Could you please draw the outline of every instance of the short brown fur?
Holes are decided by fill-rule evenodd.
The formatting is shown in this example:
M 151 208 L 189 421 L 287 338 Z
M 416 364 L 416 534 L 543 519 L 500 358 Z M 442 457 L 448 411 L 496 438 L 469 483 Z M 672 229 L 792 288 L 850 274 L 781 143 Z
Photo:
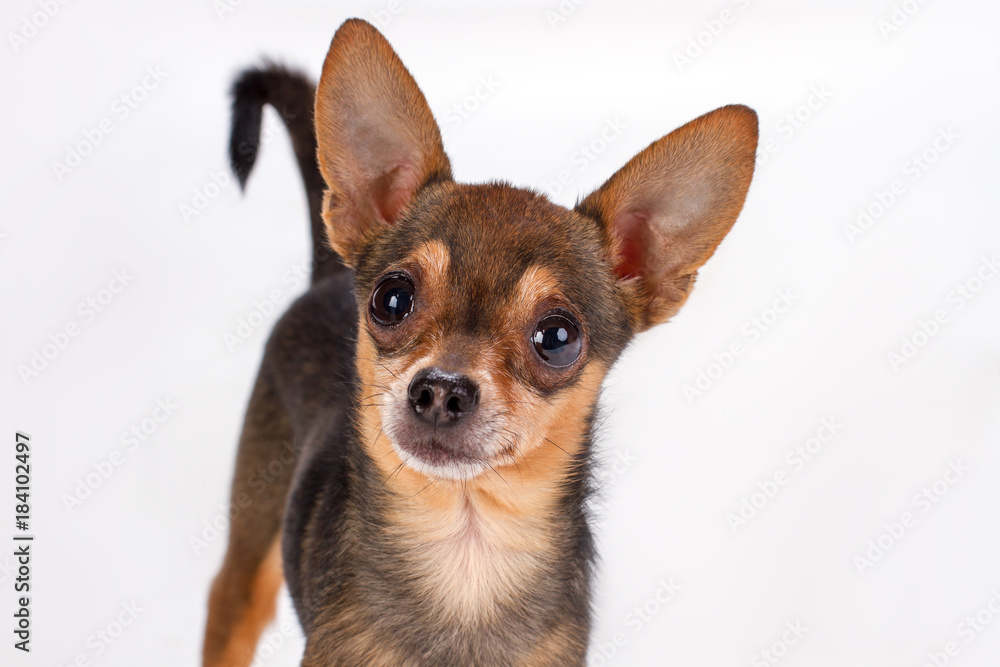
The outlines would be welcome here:
M 227 584 L 223 578 L 217 579 L 210 598 L 209 615 L 209 624 L 206 631 L 207 636 L 221 638 L 218 643 L 205 653 L 205 663 L 227 667 L 247 667 L 251 665 L 260 635 L 274 617 L 277 597 L 283 581 L 281 562 L 280 540 L 276 540 L 250 583 L 248 599 L 243 603 L 232 600 L 223 589 Z M 226 618 L 231 619 L 227 627 L 222 624 Z
M 737 219 L 752 175 L 757 136 L 756 115 L 745 107 L 727 106 L 693 121 L 650 145 L 571 211 L 537 193 L 502 183 L 455 184 L 437 125 L 419 88 L 384 38 L 369 24 L 351 19 L 336 32 L 316 94 L 317 168 L 328 186 L 320 212 L 331 245 L 352 270 L 325 273 L 280 321 L 270 339 L 242 439 L 233 495 L 245 489 L 245 472 L 274 455 L 285 438 L 295 441 L 296 468 L 233 522 L 227 559 L 212 591 L 204 665 L 231 665 L 259 633 L 273 607 L 276 560 L 267 546 L 281 533 L 284 573 L 307 639 L 303 666 L 315 667 L 478 665 L 540 667 L 584 666 L 590 629 L 590 583 L 595 551 L 586 512 L 598 395 L 607 372 L 635 334 L 670 318 L 687 300 L 697 272 Z

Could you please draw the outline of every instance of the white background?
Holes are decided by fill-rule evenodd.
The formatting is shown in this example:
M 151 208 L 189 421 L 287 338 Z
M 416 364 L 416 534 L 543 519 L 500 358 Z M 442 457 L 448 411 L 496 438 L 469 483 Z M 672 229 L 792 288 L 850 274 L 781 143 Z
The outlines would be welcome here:
M 993 2 L 907 2 L 897 29 L 884 35 L 894 2 L 586 2 L 553 24 L 557 3 L 398 2 L 401 9 L 382 28 L 431 101 L 459 180 L 503 179 L 540 189 L 568 169 L 570 183 L 554 200 L 569 206 L 655 138 L 705 112 L 732 101 L 748 104 L 760 113 L 762 141 L 771 140 L 735 229 L 703 271 L 689 304 L 673 322 L 639 338 L 608 379 L 600 531 L 602 560 L 595 604 L 593 665 L 760 665 L 789 622 L 808 628 L 795 644 L 775 647 L 787 667 L 921 665 L 954 640 L 959 667 L 1000 666 L 1000 615 L 975 632 L 965 625 L 1000 589 L 1000 277 L 976 283 L 982 262 L 1000 253 L 997 205 L 999 6 Z M 388 2 L 246 1 L 220 16 L 212 0 L 160 3 L 71 1 L 17 48 L 10 40 L 39 9 L 38 0 L 17 1 L 0 10 L 3 150 L 0 178 L 0 350 L 0 490 L 13 487 L 13 432 L 28 432 L 33 442 L 33 651 L 28 657 L 11 648 L 12 560 L 0 546 L 0 664 L 39 665 L 173 666 L 198 664 L 208 585 L 224 553 L 221 537 L 196 554 L 190 543 L 225 504 L 242 413 L 273 315 L 234 351 L 222 340 L 274 289 L 287 304 L 303 287 L 282 278 L 307 256 L 306 207 L 288 140 L 275 117 L 245 197 L 235 185 L 208 187 L 226 166 L 229 85 L 236 71 L 268 54 L 317 75 L 330 38 L 345 17 L 385 18 Z M 22 380 L 18 369 L 71 322 L 81 329 L 38 375 Z M 121 435 L 150 417 L 159 398 L 179 406 L 135 451 L 127 451 Z M 728 516 L 779 471 L 788 479 L 735 533 Z M 843 426 L 800 471 L 785 459 L 830 418 Z M 64 499 L 117 449 L 124 461 L 72 512 Z M 133 279 L 91 322 L 77 309 L 124 268 Z M 947 318 L 907 362 L 893 369 L 889 356 L 941 309 Z M 54 169 L 106 117 L 114 128 L 68 175 Z M 845 230 L 898 179 L 897 196 L 867 230 L 850 240 Z M 913 499 L 948 471 L 950 461 L 969 469 L 925 512 Z M 141 84 L 148 66 L 167 74 L 125 118 L 114 101 Z M 268 665 L 296 665 L 302 638 L 279 630 Z M 451 110 L 491 75 L 500 86 L 459 123 Z M 96 637 L 133 600 L 143 611 L 109 646 Z M 579 149 L 597 139 L 609 118 L 626 127 L 581 169 Z M 2 492 L 0 538 L 5 545 L 13 532 L 13 491 Z M 685 398 L 701 371 L 718 376 L 701 396 Z M 898 540 L 882 533 L 908 511 L 915 519 Z M 886 553 L 859 573 L 859 561 L 881 537 Z M 768 311 L 782 289 L 794 303 L 773 322 Z M 196 193 L 217 195 L 186 221 L 180 206 L 196 204 Z M 661 579 L 682 588 L 665 604 L 656 601 Z M 737 341 L 744 349 L 723 371 L 716 359 Z M 704 47 L 685 65 L 674 58 L 699 37 Z M 959 309 L 956 285 L 981 289 Z M 753 317 L 767 317 L 768 329 L 752 339 Z M 914 155 L 934 162 L 914 172 Z M 294 621 L 285 600 L 280 622 Z

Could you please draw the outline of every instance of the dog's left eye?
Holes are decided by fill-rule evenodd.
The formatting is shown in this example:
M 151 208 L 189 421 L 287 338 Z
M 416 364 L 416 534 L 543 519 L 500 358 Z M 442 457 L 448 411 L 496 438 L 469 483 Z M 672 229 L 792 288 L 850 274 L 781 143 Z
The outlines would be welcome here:
M 570 366 L 579 356 L 582 348 L 582 340 L 577 326 L 565 316 L 554 314 L 542 319 L 536 326 L 532 338 L 535 349 L 541 359 L 551 366 L 558 367 Z
M 370 312 L 373 318 L 381 325 L 390 326 L 397 324 L 410 314 L 413 308 L 414 296 L 414 285 L 406 276 L 396 274 L 386 278 L 374 289 L 370 306 Z

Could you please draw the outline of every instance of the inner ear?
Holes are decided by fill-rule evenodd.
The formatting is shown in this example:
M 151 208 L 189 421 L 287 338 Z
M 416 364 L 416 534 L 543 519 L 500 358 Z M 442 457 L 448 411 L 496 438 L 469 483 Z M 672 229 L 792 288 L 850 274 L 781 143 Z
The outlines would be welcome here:
M 389 223 L 395 222 L 403 208 L 407 205 L 420 187 L 419 176 L 414 168 L 408 165 L 401 165 L 375 179 L 372 185 L 371 193 L 375 210 L 382 221 Z
M 648 247 L 651 240 L 651 235 L 648 223 L 648 215 L 633 211 L 621 215 L 612 225 L 616 238 L 617 250 L 615 254 L 615 273 L 621 281 L 641 276 L 646 268 L 645 253 L 644 248 Z

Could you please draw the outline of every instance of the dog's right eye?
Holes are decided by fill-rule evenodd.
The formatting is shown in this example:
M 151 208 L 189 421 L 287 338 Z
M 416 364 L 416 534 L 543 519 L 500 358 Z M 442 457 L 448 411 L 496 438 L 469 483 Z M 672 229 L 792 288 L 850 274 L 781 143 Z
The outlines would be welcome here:
M 558 314 L 551 314 L 540 321 L 536 326 L 532 338 L 535 349 L 540 358 L 549 365 L 555 367 L 563 367 L 571 365 L 580 355 L 582 348 L 583 342 L 577 325 L 567 318 Z
M 409 278 L 400 274 L 395 274 L 387 277 L 381 281 L 373 292 L 370 307 L 370 312 L 374 320 L 384 326 L 396 325 L 409 315 L 413 308 L 414 298 L 414 287 Z

